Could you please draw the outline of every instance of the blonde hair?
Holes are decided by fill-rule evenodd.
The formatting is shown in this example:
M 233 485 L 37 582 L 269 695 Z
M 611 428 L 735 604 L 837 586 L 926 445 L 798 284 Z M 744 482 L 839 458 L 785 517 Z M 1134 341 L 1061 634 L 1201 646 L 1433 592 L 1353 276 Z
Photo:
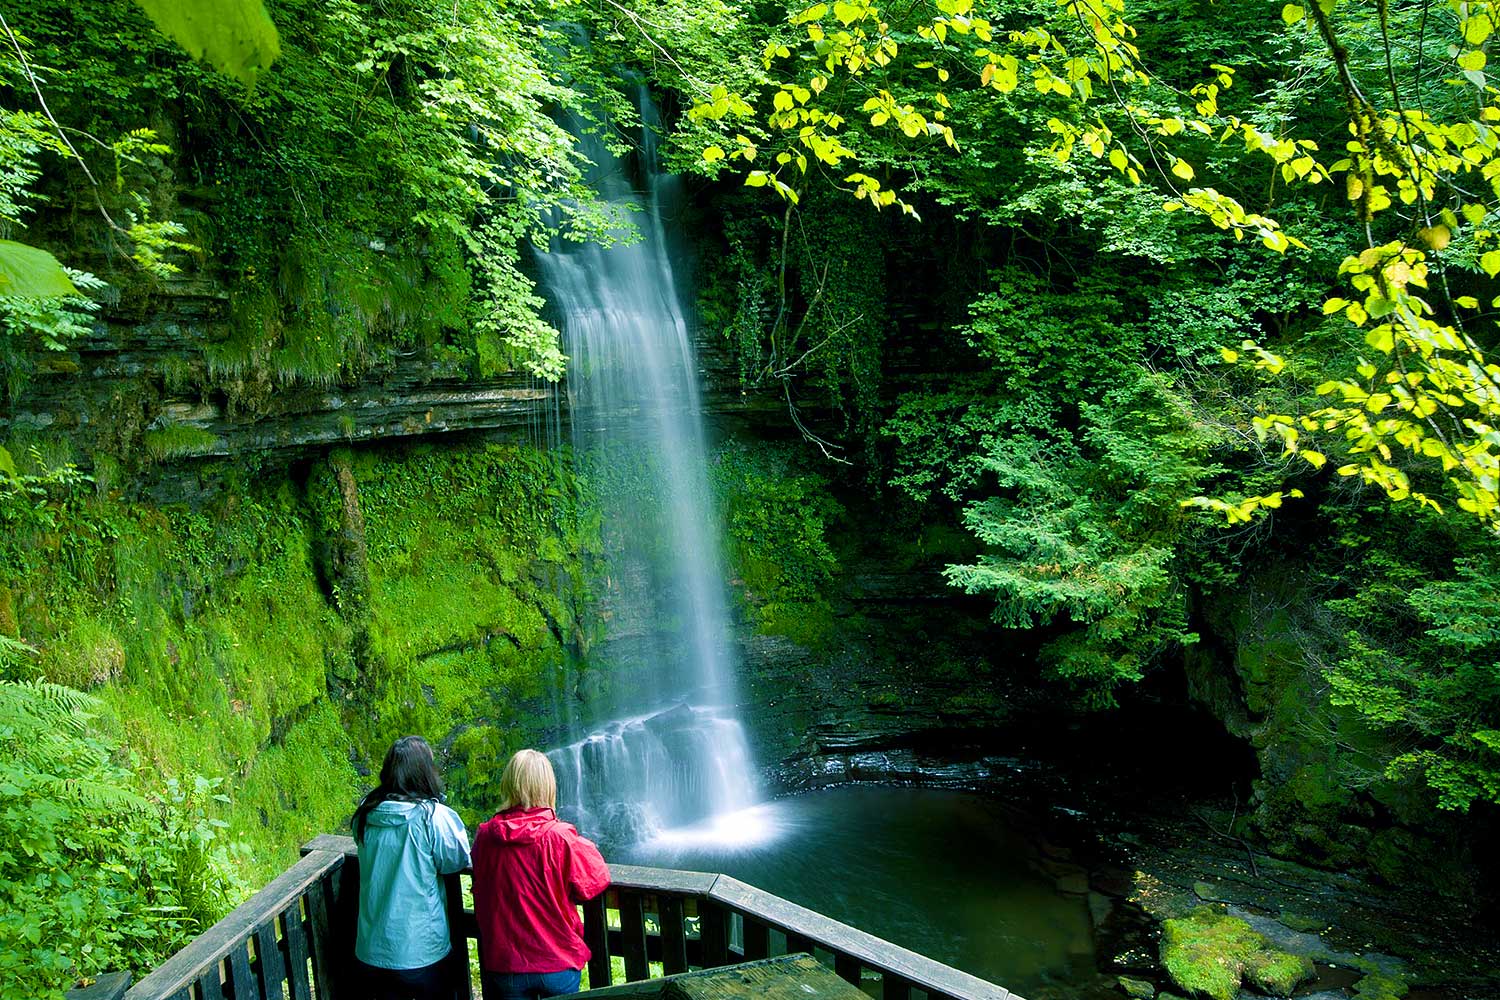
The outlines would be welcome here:
M 503 809 L 519 808 L 528 809 L 543 807 L 555 809 L 557 796 L 555 774 L 550 761 L 544 754 L 532 749 L 523 749 L 514 754 L 506 766 L 501 777 L 501 792 L 504 799 Z

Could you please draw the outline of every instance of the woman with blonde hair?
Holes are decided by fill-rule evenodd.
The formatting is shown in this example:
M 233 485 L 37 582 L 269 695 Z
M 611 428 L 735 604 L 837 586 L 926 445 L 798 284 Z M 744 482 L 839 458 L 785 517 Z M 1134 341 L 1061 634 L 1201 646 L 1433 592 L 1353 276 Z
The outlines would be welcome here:
M 527 748 L 514 754 L 501 775 L 502 809 L 478 829 L 473 849 L 475 911 L 480 933 L 480 966 L 484 1000 L 531 1000 L 579 991 L 582 970 L 590 957 L 576 905 L 598 896 L 609 885 L 610 873 L 596 846 L 556 816 L 556 778 L 546 755 Z

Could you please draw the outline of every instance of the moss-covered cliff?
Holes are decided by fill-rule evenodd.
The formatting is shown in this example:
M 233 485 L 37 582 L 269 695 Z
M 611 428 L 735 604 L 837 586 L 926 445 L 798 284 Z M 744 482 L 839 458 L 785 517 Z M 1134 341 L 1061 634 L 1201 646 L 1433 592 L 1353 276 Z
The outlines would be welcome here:
M 29 512 L 7 507 L 4 559 L 0 559 L 0 631 L 33 645 L 40 655 L 12 669 L 96 692 L 110 706 L 137 767 L 159 777 L 198 774 L 228 778 L 230 834 L 250 844 L 251 874 L 259 878 L 282 865 L 303 837 L 341 827 L 389 740 L 406 732 L 423 732 L 447 751 L 453 798 L 473 816 L 491 805 L 495 765 L 510 750 L 539 739 L 577 651 L 595 625 L 582 599 L 598 542 L 577 528 L 577 487 L 567 455 L 522 444 L 472 443 L 413 449 L 388 448 L 323 456 L 300 464 L 233 475 L 203 507 L 163 506 L 101 493 L 87 480 L 54 488 L 55 500 Z

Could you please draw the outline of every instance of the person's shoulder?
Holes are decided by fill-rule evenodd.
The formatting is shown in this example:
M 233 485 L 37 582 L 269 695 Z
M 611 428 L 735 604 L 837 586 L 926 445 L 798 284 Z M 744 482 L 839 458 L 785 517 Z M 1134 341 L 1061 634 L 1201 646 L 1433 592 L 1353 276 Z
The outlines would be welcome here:
M 435 801 L 435 807 L 433 813 L 434 821 L 463 829 L 464 825 L 462 819 L 453 808 L 439 801 Z
M 582 838 L 574 825 L 558 818 L 554 818 L 547 826 L 543 832 L 543 836 L 555 840 L 572 842 Z

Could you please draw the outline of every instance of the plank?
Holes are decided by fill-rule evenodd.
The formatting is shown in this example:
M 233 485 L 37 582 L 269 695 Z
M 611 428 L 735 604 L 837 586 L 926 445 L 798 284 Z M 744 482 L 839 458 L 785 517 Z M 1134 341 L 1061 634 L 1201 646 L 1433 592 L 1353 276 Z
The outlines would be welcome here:
M 231 949 L 227 957 L 229 972 L 229 980 L 234 1000 L 264 1000 L 258 992 L 258 985 L 252 970 L 248 949 L 249 939 L 248 937 Z
M 688 971 L 686 939 L 682 901 L 676 897 L 662 896 L 659 903 L 659 919 L 661 930 L 661 942 L 663 970 L 668 976 Z
M 881 972 L 896 972 L 927 992 L 943 994 L 958 1000 L 1007 1000 L 1013 996 L 1008 990 L 938 962 L 727 876 L 719 876 L 708 898 L 786 930 L 790 939 L 804 938 Z
M 450 931 L 450 957 L 451 967 L 450 975 L 456 998 L 466 1000 L 472 996 L 472 987 L 467 939 L 464 917 L 465 913 L 461 877 L 458 873 L 443 877 L 445 892 L 445 905 Z M 477 920 L 475 926 L 477 938 Z
M 588 964 L 590 985 L 594 989 L 611 985 L 612 979 L 604 895 L 600 896 L 583 904 L 585 926 L 584 931 L 585 943 L 592 953 Z
M 258 969 L 260 977 L 260 995 L 267 1000 L 283 1000 L 283 984 L 287 978 L 286 964 L 281 945 L 276 936 L 276 919 L 274 918 L 257 930 L 255 937 Z
M 795 976 L 812 976 L 805 981 L 819 994 L 820 1000 L 871 1000 L 868 996 L 854 991 L 810 956 L 779 956 L 765 960 L 711 969 L 700 969 L 656 979 L 622 984 L 587 991 L 573 995 L 580 1000 L 664 1000 L 669 990 L 681 991 L 695 989 L 692 985 L 673 987 L 674 983 L 689 983 L 709 979 L 740 981 L 747 973 L 753 983 L 768 981 L 777 970 Z M 810 1000 L 810 993 L 798 985 L 789 1000 Z M 840 992 L 836 994 L 823 992 L 821 987 Z M 758 991 L 752 991 L 754 998 L 763 995 Z
M 770 928 L 766 923 L 750 915 L 743 915 L 743 938 L 744 958 L 749 962 L 770 957 Z
M 611 865 L 611 883 L 615 887 L 645 891 L 675 893 L 683 895 L 707 895 L 720 876 L 716 874 L 626 865 Z
M 863 993 L 843 981 L 808 956 L 782 956 L 777 958 L 746 963 L 677 977 L 664 982 L 660 1000 L 870 1000 Z
M 649 978 L 649 971 L 643 901 L 643 897 L 638 891 L 621 890 L 619 907 L 625 966 L 626 981 L 639 981 Z
M 197 990 L 200 1000 L 225 1000 L 220 968 L 216 962 L 211 968 L 203 970 L 197 981 Z
M 701 950 L 700 957 L 703 968 L 712 968 L 729 964 L 729 912 L 723 907 L 709 900 L 699 900 L 700 934 Z
M 340 990 L 339 975 L 340 967 L 335 955 L 334 931 L 332 925 L 332 904 L 331 893 L 327 885 L 321 880 L 312 886 L 306 894 L 315 991 L 319 1000 L 337 1000 Z
M 882 972 L 881 1000 L 911 1000 L 912 982 L 895 972 Z
M 303 894 L 311 886 L 343 864 L 343 855 L 315 850 L 307 855 L 133 986 L 125 995 L 125 1000 L 167 1000 L 191 982 L 204 982 L 206 970 L 222 961 L 236 944 L 244 942 L 258 927 Z M 221 987 L 215 986 L 215 1000 Z
M 283 943 L 285 947 L 291 1000 L 312 1000 L 309 967 L 310 952 L 308 946 L 306 925 L 304 921 L 302 900 L 293 902 L 282 914 L 284 933 Z

